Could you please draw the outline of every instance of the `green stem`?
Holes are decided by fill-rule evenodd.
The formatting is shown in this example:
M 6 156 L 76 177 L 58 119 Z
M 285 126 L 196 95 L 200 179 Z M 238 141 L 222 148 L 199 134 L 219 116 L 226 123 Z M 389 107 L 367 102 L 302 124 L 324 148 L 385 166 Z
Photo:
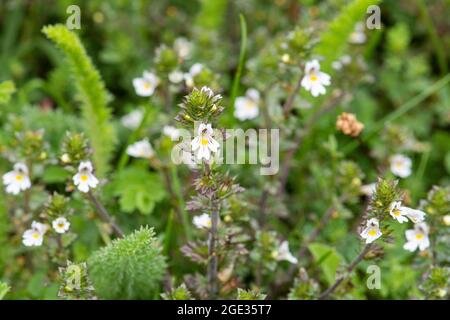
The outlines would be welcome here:
M 245 60 L 245 55 L 247 43 L 247 29 L 245 17 L 241 14 L 240 16 L 241 38 L 241 45 L 240 49 L 239 62 L 233 81 L 231 93 L 230 98 L 230 106 L 233 107 L 235 102 L 236 97 L 238 92 L 239 86 L 240 81 Z

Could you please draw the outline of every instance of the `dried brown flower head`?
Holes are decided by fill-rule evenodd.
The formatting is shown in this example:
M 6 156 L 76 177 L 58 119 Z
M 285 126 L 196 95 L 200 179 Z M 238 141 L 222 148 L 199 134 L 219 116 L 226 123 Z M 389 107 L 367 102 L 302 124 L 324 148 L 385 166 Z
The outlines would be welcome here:
M 361 122 L 359 122 L 354 114 L 343 112 L 342 114 L 338 116 L 336 124 L 336 128 L 345 134 L 353 137 L 357 137 L 361 132 L 363 130 L 364 126 Z

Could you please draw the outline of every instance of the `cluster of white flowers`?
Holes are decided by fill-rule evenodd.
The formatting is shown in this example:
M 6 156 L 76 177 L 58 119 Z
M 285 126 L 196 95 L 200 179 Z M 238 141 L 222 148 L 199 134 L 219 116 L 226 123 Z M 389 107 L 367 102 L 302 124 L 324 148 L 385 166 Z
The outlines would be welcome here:
M 25 190 L 29 189 L 31 186 L 31 182 L 29 177 L 28 168 L 24 163 L 17 163 L 13 165 L 13 170 L 4 174 L 3 177 L 3 183 L 6 188 L 6 192 L 12 194 L 16 195 Z
M 397 154 L 390 157 L 390 169 L 393 174 L 401 178 L 405 178 L 411 175 L 412 169 L 412 163 L 411 159 L 401 154 Z
M 137 95 L 144 97 L 148 97 L 152 95 L 160 82 L 160 80 L 157 76 L 156 74 L 152 73 L 153 72 L 144 71 L 142 77 L 134 78 L 133 81 L 133 85 Z
M 89 192 L 90 188 L 96 188 L 99 182 L 98 180 L 93 173 L 93 167 L 91 162 L 89 161 L 84 161 L 79 164 L 78 171 L 73 177 L 73 181 L 75 185 L 76 186 L 77 186 L 79 191 L 85 193 Z
M 428 234 L 429 229 L 425 222 L 425 213 L 422 211 L 410 208 L 402 205 L 401 201 L 395 201 L 390 204 L 389 211 L 391 217 L 400 223 L 406 222 L 409 220 L 414 223 L 414 229 L 407 230 L 405 233 L 407 241 L 403 247 L 404 249 L 412 252 L 418 248 L 422 251 L 429 247 L 430 244 Z M 381 237 L 382 233 L 380 229 L 379 222 L 377 218 L 371 218 L 366 223 L 366 228 L 361 232 L 360 236 L 365 239 L 367 244 L 371 243 Z
M 204 159 L 209 161 L 211 157 L 211 153 L 215 153 L 218 152 L 220 145 L 213 137 L 214 132 L 212 128 L 211 124 L 205 124 L 203 123 L 199 125 L 198 131 L 198 135 L 191 141 L 191 146 L 192 150 L 196 155 L 197 159 L 200 160 Z
M 237 97 L 235 103 L 235 107 L 234 116 L 241 121 L 254 119 L 258 116 L 259 112 L 259 106 L 260 96 L 259 92 L 255 89 L 247 89 L 245 96 Z
M 315 97 L 325 94 L 327 89 L 324 87 L 330 85 L 331 81 L 331 77 L 325 73 L 320 71 L 320 66 L 319 61 L 315 59 L 306 63 L 305 70 L 305 74 L 301 82 L 301 86 L 308 91 Z
M 25 231 L 22 236 L 22 243 L 26 246 L 30 247 L 31 246 L 41 246 L 43 243 L 45 233 L 50 229 L 47 224 L 40 223 L 35 221 L 33 221 L 30 228 Z M 52 226 L 56 233 L 63 234 L 69 230 L 70 224 L 65 217 L 59 217 L 52 222 Z
M 133 157 L 140 158 L 148 159 L 153 157 L 155 153 L 148 139 L 144 139 L 139 141 L 138 141 L 128 146 L 126 151 L 128 155 Z

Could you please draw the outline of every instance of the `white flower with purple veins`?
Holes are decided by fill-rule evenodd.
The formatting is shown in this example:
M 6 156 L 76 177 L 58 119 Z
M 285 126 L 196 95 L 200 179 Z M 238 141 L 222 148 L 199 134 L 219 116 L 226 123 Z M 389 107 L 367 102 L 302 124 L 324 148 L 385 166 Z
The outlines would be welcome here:
M 402 205 L 400 201 L 395 201 L 390 204 L 390 206 L 389 210 L 391 216 L 400 223 L 407 222 L 408 220 L 406 216 L 406 214 L 405 207 L 402 207 Z
M 213 130 L 210 124 L 203 124 L 203 123 L 199 125 L 198 131 L 198 135 L 191 142 L 191 147 L 193 152 L 195 153 L 198 160 L 204 159 L 208 161 L 211 157 L 211 153 L 216 153 L 220 146 L 218 142 L 213 138 Z
M 320 65 L 317 59 L 311 61 L 306 63 L 305 70 L 305 75 L 301 82 L 302 87 L 311 92 L 312 96 L 317 97 L 326 93 L 325 85 L 326 86 L 330 85 L 331 81 L 331 77 L 327 74 L 320 71 Z
M 25 190 L 29 189 L 31 186 L 31 182 L 28 175 L 28 169 L 26 165 L 22 163 L 17 163 L 13 166 L 13 170 L 3 175 L 3 183 L 6 187 L 6 192 L 12 194 L 16 195 Z
M 142 110 L 137 109 L 129 113 L 121 118 L 121 122 L 123 126 L 129 129 L 134 129 L 138 128 L 141 123 L 143 118 L 143 114 Z
M 201 214 L 203 215 L 194 216 L 193 219 L 193 223 L 197 228 L 202 229 L 210 229 L 211 227 L 211 220 L 210 216 L 206 213 Z
M 148 139 L 143 139 L 132 144 L 127 147 L 127 154 L 132 157 L 149 159 L 150 158 L 154 156 L 154 151 Z
M 411 159 L 401 154 L 397 154 L 391 157 L 390 158 L 390 169 L 393 174 L 401 178 L 405 178 L 411 175 L 412 169 L 411 171 L 412 163 Z
M 31 227 L 31 229 L 26 230 L 23 235 L 22 238 L 22 243 L 26 246 L 41 246 L 43 242 L 43 237 L 46 232 L 48 229 L 47 225 L 34 221 L 33 220 Z
M 90 188 L 94 188 L 98 185 L 99 181 L 98 180 L 93 174 L 93 170 L 92 163 L 89 161 L 84 161 L 79 164 L 78 173 L 74 175 L 73 180 L 74 184 L 78 187 L 78 190 L 84 193 L 85 193 L 89 192 Z
M 68 220 L 64 217 L 59 217 L 52 222 L 52 226 L 55 231 L 60 234 L 62 234 L 68 231 L 70 226 L 70 224 Z
M 414 229 L 412 229 L 405 231 L 405 235 L 407 240 L 403 247 L 406 250 L 413 252 L 417 250 L 418 247 L 420 251 L 423 251 L 429 247 L 430 243 L 428 235 L 429 230 L 428 226 L 424 223 L 419 223 L 414 226 Z
M 405 222 L 409 219 L 414 223 L 416 223 L 423 222 L 425 218 L 425 213 L 422 211 L 403 206 L 402 205 L 400 201 L 395 201 L 391 203 L 390 208 L 390 215 L 399 222 L 401 223 Z
M 259 92 L 255 89 L 248 89 L 245 96 L 237 97 L 235 103 L 235 107 L 234 116 L 241 121 L 253 119 L 257 117 L 259 113 L 259 107 L 258 105 L 260 100 L 260 96 Z
M 361 232 L 360 236 L 364 239 L 366 240 L 366 244 L 372 243 L 374 241 L 380 237 L 381 237 L 382 233 L 379 227 L 379 223 L 378 219 L 374 218 L 370 218 L 366 223 L 366 228 Z
M 177 84 L 183 81 L 184 77 L 184 75 L 181 71 L 177 70 L 173 70 L 175 71 L 170 72 L 168 76 L 169 81 L 174 84 Z
M 279 261 L 284 260 L 285 260 L 293 264 L 297 264 L 298 262 L 297 258 L 293 256 L 289 249 L 289 245 L 287 241 L 283 241 L 280 246 L 279 250 L 274 252 L 273 255 L 275 259 Z
M 187 87 L 191 88 L 195 86 L 194 80 L 195 76 L 196 76 L 201 73 L 203 69 L 203 65 L 199 63 L 195 63 L 197 64 L 192 65 L 188 73 L 185 73 L 184 76 L 185 82 Z
M 172 126 L 168 125 L 167 125 L 163 127 L 163 134 L 169 137 L 173 141 L 178 141 L 178 140 L 180 136 L 180 130 Z
M 191 42 L 189 42 L 186 38 L 180 37 L 181 38 L 177 38 L 174 42 L 174 49 L 181 60 L 183 60 L 189 57 L 191 52 L 192 46 Z
M 133 79 L 133 85 L 137 95 L 144 97 L 148 97 L 152 95 L 154 92 L 160 81 L 158 77 L 153 73 L 146 71 L 145 70 L 142 77 Z

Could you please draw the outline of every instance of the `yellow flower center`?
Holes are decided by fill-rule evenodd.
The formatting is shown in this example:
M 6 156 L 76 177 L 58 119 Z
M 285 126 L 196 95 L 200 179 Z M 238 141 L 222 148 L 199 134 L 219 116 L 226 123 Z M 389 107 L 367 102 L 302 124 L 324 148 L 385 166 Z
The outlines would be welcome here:
M 415 236 L 417 240 L 420 240 L 424 238 L 424 235 L 419 233 L 420 234 L 416 234 Z
M 63 228 L 64 227 L 64 223 L 58 223 L 58 225 L 56 225 L 60 228 Z
M 317 75 L 313 74 L 311 75 L 310 76 L 310 80 L 314 82 L 318 80 L 318 79 Z
M 81 175 L 80 180 L 84 182 L 88 181 L 88 176 L 86 175 Z
M 394 209 L 396 210 L 393 210 L 393 215 L 397 217 L 401 215 L 400 211 L 398 209 Z
M 368 235 L 372 237 L 376 236 L 377 233 L 375 229 L 372 229 L 368 231 Z
M 40 234 L 36 232 L 34 233 L 33 233 L 32 237 L 35 239 L 39 239 L 40 238 Z
M 253 109 L 255 107 L 255 103 L 253 101 L 249 100 L 247 100 L 245 104 L 245 108 L 248 109 Z
M 201 137 L 201 145 L 206 146 L 208 145 L 208 139 L 203 137 L 202 139 Z
M 22 176 L 24 175 L 18 174 L 20 175 L 16 175 L 15 179 L 17 180 L 15 181 L 22 181 L 24 177 Z
M 151 86 L 149 82 L 144 82 L 143 86 L 145 90 L 146 88 L 147 90 L 150 89 Z

